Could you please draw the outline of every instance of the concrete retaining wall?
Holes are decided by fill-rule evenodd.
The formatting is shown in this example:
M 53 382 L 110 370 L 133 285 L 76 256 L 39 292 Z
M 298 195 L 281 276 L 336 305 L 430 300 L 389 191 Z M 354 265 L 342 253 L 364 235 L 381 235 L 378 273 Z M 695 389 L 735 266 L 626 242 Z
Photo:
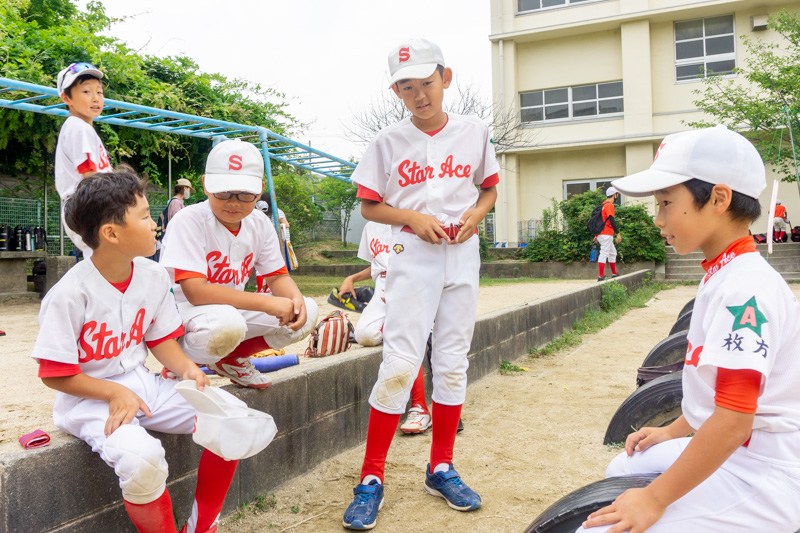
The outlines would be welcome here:
M 324 460 L 360 444 L 365 439 L 369 412 L 368 398 L 381 360 L 381 348 L 364 348 L 331 357 L 306 361 L 302 364 L 274 373 L 274 386 L 262 391 L 225 387 L 252 407 L 272 414 L 279 429 L 279 435 L 263 453 L 241 462 L 224 506 L 223 515 L 229 514 L 259 494 L 267 492 L 312 469 Z M 124 510 L 115 474 L 85 443 L 57 431 L 47 449 L 25 451 L 16 443 L 0 445 L 0 533 L 33 532 L 135 532 Z M 547 343 L 565 331 L 589 309 L 599 305 L 603 284 L 597 284 L 484 317 L 476 323 L 470 356 L 469 379 L 473 382 L 497 370 L 502 360 L 511 360 Z M 196 469 L 202 449 L 187 435 L 157 435 L 164 445 L 170 469 L 169 488 L 178 515 L 183 521 L 189 514 L 196 481 Z M 630 288 L 639 286 L 650 274 L 646 269 L 616 279 Z

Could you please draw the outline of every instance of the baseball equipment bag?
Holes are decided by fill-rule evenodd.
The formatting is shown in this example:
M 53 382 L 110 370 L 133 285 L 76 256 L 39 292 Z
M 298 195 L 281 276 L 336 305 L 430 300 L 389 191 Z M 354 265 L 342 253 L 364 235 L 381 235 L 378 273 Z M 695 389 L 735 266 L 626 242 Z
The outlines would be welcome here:
M 767 234 L 754 234 L 753 236 L 755 243 L 765 243 L 767 242 L 766 235 Z
M 362 294 L 358 292 L 360 288 L 356 289 L 356 298 L 353 298 L 353 294 L 349 292 L 340 295 L 337 288 L 333 288 L 329 296 L 327 301 L 332 305 L 343 309 L 360 313 L 362 312 L 371 298 L 371 294 L 366 300 L 362 300 Z
M 605 226 L 606 221 L 602 218 L 602 210 L 603 206 L 602 204 L 593 209 L 587 221 L 586 226 L 588 230 L 592 235 L 596 235 L 600 234 L 603 230 Z
M 284 241 L 284 251 L 286 264 L 289 271 L 297 269 L 299 265 L 297 259 L 290 240 L 290 233 L 289 228 L 284 225 L 281 225 Z
M 157 221 L 156 234 L 156 238 L 158 241 L 162 241 L 169 219 L 168 216 L 169 204 L 176 198 L 171 198 L 166 206 L 160 214 Z
M 791 234 L 791 240 L 794 242 L 800 242 L 800 226 L 797 226 L 792 229 Z
M 309 345 L 304 354 L 310 357 L 322 357 L 337 354 L 346 351 L 350 345 L 350 336 L 354 331 L 354 327 L 345 314 L 341 311 L 334 311 L 318 323 L 310 335 L 309 341 Z

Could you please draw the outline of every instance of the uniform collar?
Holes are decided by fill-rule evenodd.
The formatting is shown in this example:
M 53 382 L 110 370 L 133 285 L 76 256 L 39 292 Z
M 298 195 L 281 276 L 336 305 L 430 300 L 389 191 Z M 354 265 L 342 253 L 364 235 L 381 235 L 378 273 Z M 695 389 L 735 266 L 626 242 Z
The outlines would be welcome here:
M 757 252 L 756 246 L 752 236 L 748 235 L 733 242 L 726 248 L 724 252 L 716 257 L 712 260 L 705 260 L 701 262 L 701 266 L 706 272 L 703 282 L 707 281 L 722 268 L 731 262 L 735 258 L 740 255 L 747 253 Z

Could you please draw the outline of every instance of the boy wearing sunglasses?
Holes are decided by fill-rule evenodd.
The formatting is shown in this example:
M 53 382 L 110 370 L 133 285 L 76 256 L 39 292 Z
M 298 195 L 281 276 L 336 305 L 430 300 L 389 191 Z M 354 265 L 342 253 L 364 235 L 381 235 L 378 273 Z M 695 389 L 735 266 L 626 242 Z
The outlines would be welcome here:
M 79 182 L 85 177 L 97 172 L 108 172 L 112 171 L 107 152 L 102 142 L 93 127 L 93 120 L 101 114 L 104 104 L 103 73 L 89 63 L 81 62 L 72 64 L 59 72 L 57 78 L 57 89 L 61 98 L 68 108 L 70 115 L 60 129 L 55 156 L 55 174 L 56 188 L 61 198 L 63 205 L 74 192 Z M 85 258 L 91 257 L 92 249 L 64 222 L 65 231 L 74 244 L 83 252 Z
M 269 348 L 278 349 L 305 338 L 316 322 L 318 307 L 312 299 L 304 298 L 287 271 L 276 232 L 269 219 L 253 210 L 263 188 L 264 162 L 260 151 L 250 143 L 234 140 L 220 143 L 209 153 L 203 183 L 208 200 L 185 208 L 175 215 L 163 240 L 160 261 L 175 282 L 173 288 L 186 334 L 179 340 L 185 353 L 198 364 L 206 364 L 210 369 L 241 387 L 265 388 L 271 385 L 271 379 L 257 371 L 248 357 Z M 245 285 L 254 269 L 263 274 L 271 290 L 269 294 L 245 292 Z M 165 377 L 172 377 L 166 368 L 161 374 Z

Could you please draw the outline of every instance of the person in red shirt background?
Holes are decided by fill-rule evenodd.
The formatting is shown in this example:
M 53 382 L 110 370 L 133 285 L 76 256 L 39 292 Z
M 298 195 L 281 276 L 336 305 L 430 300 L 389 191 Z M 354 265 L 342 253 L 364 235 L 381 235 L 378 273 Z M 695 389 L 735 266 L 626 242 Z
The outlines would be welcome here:
M 788 217 L 788 213 L 786 208 L 782 204 L 780 200 L 777 200 L 774 215 L 774 230 L 776 234 L 780 235 L 780 233 L 786 231 L 787 225 L 791 230 L 791 226 Z
M 616 259 L 617 253 L 614 241 L 614 235 L 616 232 L 616 244 L 620 243 L 622 238 L 615 219 L 615 210 L 614 201 L 620 196 L 614 187 L 609 187 L 606 191 L 607 199 L 603 202 L 602 215 L 605 225 L 600 234 L 596 235 L 594 240 L 600 245 L 600 250 L 598 258 L 598 281 L 605 281 L 605 264 L 607 259 L 613 277 L 617 277 L 616 264 Z

